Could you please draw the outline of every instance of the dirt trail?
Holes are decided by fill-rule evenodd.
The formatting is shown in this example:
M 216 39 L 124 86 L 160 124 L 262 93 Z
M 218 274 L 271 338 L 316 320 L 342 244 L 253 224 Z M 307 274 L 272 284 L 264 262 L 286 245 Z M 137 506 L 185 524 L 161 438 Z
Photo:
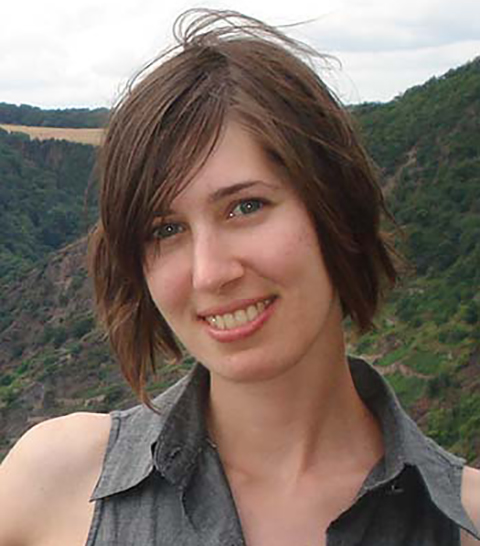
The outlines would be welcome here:
M 401 373 L 404 377 L 414 377 L 422 379 L 429 379 L 431 376 L 417 372 L 411 368 L 405 365 L 400 362 L 395 362 L 391 364 L 386 366 L 376 366 L 376 370 L 380 372 L 383 375 L 388 375 L 397 372 Z

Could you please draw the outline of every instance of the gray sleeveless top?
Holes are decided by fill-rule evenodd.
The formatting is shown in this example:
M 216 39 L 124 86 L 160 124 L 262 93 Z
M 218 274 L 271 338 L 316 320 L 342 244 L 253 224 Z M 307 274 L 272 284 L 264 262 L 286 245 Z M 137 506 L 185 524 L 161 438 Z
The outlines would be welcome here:
M 209 441 L 204 422 L 204 411 L 209 389 L 209 373 L 198 363 L 189 374 L 155 400 L 158 414 L 142 406 L 125 411 L 113 412 L 110 437 L 101 476 L 92 496 L 95 510 L 86 546 L 245 546 L 240 522 L 230 488 L 214 445 Z M 353 505 L 330 524 L 327 533 L 327 546 L 460 546 L 460 527 L 479 539 L 479 535 L 461 504 L 461 478 L 464 461 L 446 452 L 423 434 L 401 408 L 393 392 L 377 371 L 360 359 L 350 358 L 350 366 L 355 385 L 362 399 L 378 418 L 384 433 L 385 456 L 373 469 L 358 493 Z

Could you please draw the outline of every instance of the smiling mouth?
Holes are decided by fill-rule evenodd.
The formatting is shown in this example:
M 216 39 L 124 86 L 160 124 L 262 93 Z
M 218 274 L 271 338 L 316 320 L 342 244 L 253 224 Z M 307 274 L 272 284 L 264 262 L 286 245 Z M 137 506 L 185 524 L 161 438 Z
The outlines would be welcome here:
M 256 320 L 275 299 L 271 297 L 250 305 L 243 309 L 239 309 L 232 313 L 228 313 L 221 315 L 210 315 L 205 317 L 204 320 L 212 327 L 217 330 L 233 330 Z

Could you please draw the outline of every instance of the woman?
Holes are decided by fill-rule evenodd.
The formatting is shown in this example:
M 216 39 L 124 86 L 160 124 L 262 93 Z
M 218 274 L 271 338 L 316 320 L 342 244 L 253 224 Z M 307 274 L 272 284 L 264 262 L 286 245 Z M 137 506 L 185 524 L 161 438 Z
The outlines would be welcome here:
M 346 356 L 342 324 L 348 316 L 361 332 L 369 329 L 384 291 L 396 281 L 396 270 L 379 228 L 383 204 L 373 170 L 346 114 L 311 68 L 298 55 L 306 51 L 274 29 L 235 13 L 202 11 L 179 35 L 179 44 L 139 78 L 113 112 L 101 156 L 101 218 L 91 240 L 91 262 L 99 310 L 127 381 L 145 404 L 129 411 L 103 415 L 79 414 L 46 422 L 25 435 L 4 463 L 0 479 L 0 545 L 242 545 L 471 545 L 479 542 L 480 474 L 426 439 L 403 412 L 388 386 L 366 362 Z M 159 357 L 180 359 L 186 350 L 198 360 L 191 373 L 152 402 L 144 390 L 148 373 Z

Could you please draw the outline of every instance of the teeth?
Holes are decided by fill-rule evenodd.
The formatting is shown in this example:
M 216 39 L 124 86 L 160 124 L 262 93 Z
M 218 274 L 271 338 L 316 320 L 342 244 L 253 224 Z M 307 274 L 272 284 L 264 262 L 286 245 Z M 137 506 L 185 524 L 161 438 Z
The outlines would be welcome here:
M 233 313 L 227 313 L 223 315 L 208 316 L 206 319 L 209 324 L 214 327 L 221 330 L 230 329 L 237 327 L 252 321 L 268 307 L 272 300 L 268 299 L 249 306 L 245 309 L 238 310 Z
M 247 315 L 245 311 L 243 310 L 239 310 L 234 313 L 234 315 L 235 321 L 239 324 L 245 324 L 247 321 Z
M 252 321 L 254 319 L 258 316 L 258 312 L 256 306 L 250 305 L 247 309 L 247 317 L 248 321 Z
M 213 325 L 220 329 L 225 329 L 225 323 L 223 318 L 219 315 L 215 316 Z
M 229 329 L 234 327 L 236 323 L 234 316 L 231 314 L 224 314 L 223 317 L 225 323 L 226 329 Z

